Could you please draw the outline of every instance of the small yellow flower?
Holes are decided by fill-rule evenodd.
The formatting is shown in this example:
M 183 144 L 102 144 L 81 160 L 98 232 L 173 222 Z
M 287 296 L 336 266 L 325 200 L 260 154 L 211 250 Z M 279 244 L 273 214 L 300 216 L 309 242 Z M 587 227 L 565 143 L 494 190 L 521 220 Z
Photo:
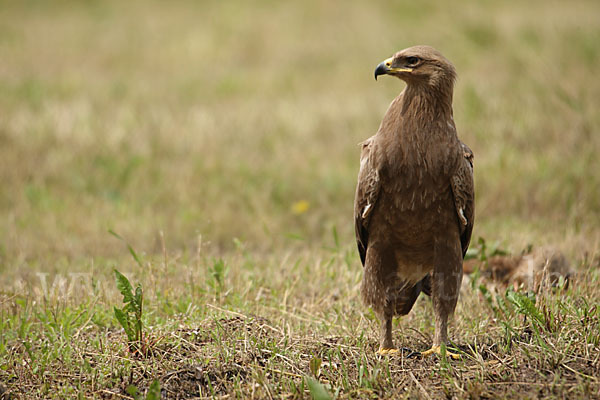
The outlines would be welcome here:
M 310 205 L 309 201 L 304 200 L 300 200 L 292 204 L 291 209 L 291 210 L 294 214 L 299 215 L 304 213 L 309 209 Z

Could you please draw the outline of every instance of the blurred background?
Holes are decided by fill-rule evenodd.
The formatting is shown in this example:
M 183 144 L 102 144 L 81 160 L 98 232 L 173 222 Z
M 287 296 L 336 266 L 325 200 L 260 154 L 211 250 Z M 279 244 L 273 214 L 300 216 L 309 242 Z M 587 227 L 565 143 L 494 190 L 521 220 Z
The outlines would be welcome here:
M 600 1 L 463 1 L 459 2 L 259 1 L 130 1 L 1 1 L 0 10 L 0 270 L 5 278 L 34 271 L 101 269 L 129 257 L 126 247 L 107 231 L 112 228 L 142 254 L 161 254 L 163 245 L 184 258 L 196 252 L 201 241 L 207 253 L 225 256 L 242 245 L 254 257 L 282 260 L 291 253 L 319 250 L 334 243 L 348 250 L 350 261 L 360 271 L 354 240 L 352 210 L 359 155 L 358 143 L 375 133 L 387 106 L 405 84 L 389 77 L 374 81 L 374 67 L 396 51 L 417 44 L 432 44 L 454 63 L 459 74 L 453 107 L 460 137 L 475 151 L 477 218 L 473 234 L 517 252 L 529 245 L 555 244 L 573 258 L 597 251 L 600 237 L 600 81 L 597 76 L 600 51 Z

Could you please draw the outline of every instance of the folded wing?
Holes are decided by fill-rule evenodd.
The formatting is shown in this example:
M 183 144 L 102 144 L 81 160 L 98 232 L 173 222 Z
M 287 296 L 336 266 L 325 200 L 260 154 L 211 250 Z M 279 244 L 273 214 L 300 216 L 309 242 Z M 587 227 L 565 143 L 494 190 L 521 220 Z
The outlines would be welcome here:
M 451 177 L 451 185 L 456 209 L 461 230 L 461 244 L 464 258 L 470 242 L 474 221 L 474 186 L 473 163 L 473 153 L 467 145 L 461 142 L 461 145 L 464 157 L 464 161 L 460 165 L 456 173 Z

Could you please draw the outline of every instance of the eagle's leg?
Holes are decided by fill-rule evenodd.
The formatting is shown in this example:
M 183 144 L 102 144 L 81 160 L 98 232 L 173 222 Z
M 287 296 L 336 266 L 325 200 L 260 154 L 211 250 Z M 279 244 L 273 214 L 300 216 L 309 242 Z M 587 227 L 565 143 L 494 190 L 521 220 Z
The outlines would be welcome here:
M 381 319 L 381 329 L 380 336 L 381 338 L 380 347 L 376 354 L 382 355 L 391 354 L 398 352 L 398 349 L 394 347 L 393 343 L 392 334 L 392 315 L 385 313 Z
M 449 316 L 453 313 L 458 299 L 462 275 L 462 252 L 458 235 L 458 229 L 448 229 L 446 235 L 435 241 L 434 250 L 434 269 L 432 277 L 432 294 L 435 319 L 435 331 L 433 344 L 432 348 L 422 353 L 423 357 L 433 354 L 441 355 L 441 346 L 448 343 L 448 338 L 447 329 Z M 460 355 L 446 351 L 446 355 L 455 359 L 460 358 Z M 449 234 L 450 231 L 455 234 Z

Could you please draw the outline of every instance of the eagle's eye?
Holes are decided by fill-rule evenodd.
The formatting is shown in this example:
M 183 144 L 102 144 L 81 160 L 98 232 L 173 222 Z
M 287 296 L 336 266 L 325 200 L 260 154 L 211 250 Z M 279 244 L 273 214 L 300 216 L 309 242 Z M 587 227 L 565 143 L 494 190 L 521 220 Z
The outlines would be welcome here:
M 407 65 L 415 65 L 421 60 L 417 57 L 411 56 L 406 58 Z

